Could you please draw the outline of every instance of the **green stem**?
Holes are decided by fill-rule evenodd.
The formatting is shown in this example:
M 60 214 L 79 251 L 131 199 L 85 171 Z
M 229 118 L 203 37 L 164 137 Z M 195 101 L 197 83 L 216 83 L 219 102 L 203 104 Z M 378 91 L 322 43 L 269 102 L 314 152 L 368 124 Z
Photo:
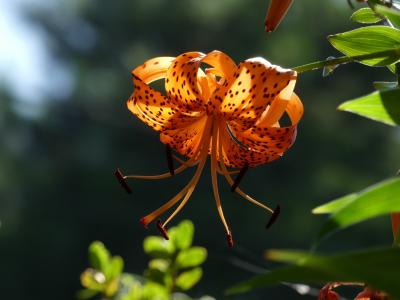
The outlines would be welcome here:
M 400 48 L 395 48 L 397 49 L 393 49 L 382 51 L 372 53 L 353 56 L 344 56 L 336 58 L 319 61 L 291 68 L 299 73 L 311 71 L 329 66 L 335 66 L 351 62 L 355 62 L 369 59 L 382 58 L 390 56 L 395 56 L 400 57 Z

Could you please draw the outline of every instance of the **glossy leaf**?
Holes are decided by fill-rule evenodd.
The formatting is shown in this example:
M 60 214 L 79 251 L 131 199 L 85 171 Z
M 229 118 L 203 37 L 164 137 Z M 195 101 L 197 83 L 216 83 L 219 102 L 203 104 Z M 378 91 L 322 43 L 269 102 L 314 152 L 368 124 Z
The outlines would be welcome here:
M 391 89 L 393 90 L 377 91 L 365 96 L 342 103 L 337 109 L 341 110 L 354 113 L 371 119 L 377 121 L 390 125 L 400 125 L 400 89 Z
M 186 291 L 184 290 L 188 290 L 194 286 L 201 279 L 202 275 L 202 269 L 200 267 L 187 271 L 186 271 L 180 274 L 177 278 L 175 282 L 176 286 L 180 289 Z
M 312 210 L 312 213 L 317 214 L 327 214 L 335 212 L 342 208 L 357 198 L 357 194 L 353 193 L 327 203 L 317 207 Z
M 232 287 L 227 292 L 231 294 L 241 293 L 258 288 L 283 282 L 302 283 L 308 284 L 313 283 L 323 284 L 327 282 L 335 281 L 356 282 L 364 282 L 374 288 L 386 291 L 396 298 L 400 296 L 400 287 L 399 283 L 400 273 L 400 250 L 393 248 L 387 248 L 333 255 L 317 255 L 304 252 L 281 251 L 277 250 L 268 252 L 268 258 L 282 262 L 287 262 L 296 265 L 278 268 L 265 274 L 257 276 L 249 280 Z
M 170 238 L 171 240 L 174 244 L 177 249 L 186 249 L 190 247 L 192 243 L 193 239 L 194 231 L 194 226 L 192 222 L 188 220 L 183 220 L 185 221 L 180 222 L 178 226 L 172 227 L 169 231 Z
M 338 50 L 348 56 L 352 56 L 372 54 L 384 51 L 388 51 L 388 53 L 378 58 L 365 59 L 360 62 L 373 66 L 386 66 L 398 61 L 400 58 L 400 31 L 396 29 L 385 26 L 369 26 L 360 28 L 350 31 L 329 36 L 328 39 L 331 44 Z
M 394 89 L 398 87 L 398 83 L 396 82 L 388 82 L 380 81 L 377 81 L 373 82 L 373 85 L 376 89 L 381 91 L 386 90 Z
M 366 7 L 358 10 L 353 13 L 350 18 L 352 21 L 364 24 L 369 24 L 376 23 L 382 20 L 382 18 L 374 12 L 371 8 L 367 7 Z
M 164 239 L 164 238 L 156 236 L 148 236 L 150 237 L 146 237 L 143 243 L 143 247 L 145 252 L 151 256 L 163 258 L 171 256 L 174 252 L 175 251 L 174 246 L 172 242 Z
M 397 9 L 391 8 L 385 6 L 379 5 L 374 5 L 374 10 L 381 15 L 382 15 L 388 19 L 391 23 L 393 25 L 398 28 L 400 28 L 400 13 Z
M 99 241 L 94 241 L 89 247 L 89 259 L 90 263 L 93 268 L 101 271 L 104 273 L 106 270 L 109 263 L 110 258 L 110 254 L 108 250 L 105 248 L 104 244 Z
M 176 263 L 180 268 L 184 268 L 197 266 L 201 264 L 206 260 L 207 256 L 207 251 L 205 248 L 201 247 L 193 247 L 186 250 L 181 251 L 178 255 L 176 259 Z
M 400 203 L 399 199 L 400 195 L 400 178 L 393 178 L 379 183 L 364 190 L 352 197 L 347 204 L 341 207 L 339 206 L 337 210 L 333 210 L 328 220 L 323 227 L 318 238 L 320 239 L 336 230 L 379 216 L 393 212 L 400 211 Z M 342 197 L 340 201 L 344 201 Z

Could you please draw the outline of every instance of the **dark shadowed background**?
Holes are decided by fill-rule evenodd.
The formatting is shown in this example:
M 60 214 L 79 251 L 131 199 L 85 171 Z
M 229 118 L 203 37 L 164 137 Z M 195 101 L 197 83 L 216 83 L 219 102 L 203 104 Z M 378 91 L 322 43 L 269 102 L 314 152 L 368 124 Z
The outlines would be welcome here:
M 73 299 L 79 287 L 79 274 L 87 265 L 87 248 L 92 240 L 101 240 L 114 253 L 125 258 L 127 272 L 142 273 L 148 259 L 142 251 L 142 240 L 146 235 L 156 233 L 153 227 L 145 231 L 139 223 L 141 217 L 173 196 L 190 178 L 192 171 L 164 181 L 132 181 L 133 195 L 126 195 L 112 175 L 116 166 L 135 174 L 156 174 L 166 170 L 164 148 L 155 133 L 127 111 L 125 102 L 132 90 L 130 70 L 154 56 L 175 56 L 189 50 L 210 51 L 216 49 L 226 52 L 237 61 L 260 55 L 283 67 L 291 67 L 339 54 L 326 41 L 327 35 L 358 27 L 349 20 L 351 11 L 345 0 L 318 1 L 308 0 L 296 1 L 278 31 L 267 35 L 262 28 L 268 1 L 248 0 L 121 0 L 117 1 L 71 0 L 4 0 L 0 4 L 0 299 Z M 222 300 L 224 288 L 252 276 L 254 269 L 246 264 L 237 264 L 238 260 L 268 268 L 275 266 L 263 260 L 263 250 L 274 248 L 308 248 L 325 218 L 310 213 L 313 207 L 393 175 L 400 162 L 400 131 L 336 110 L 341 102 L 372 91 L 372 80 L 391 80 L 389 73 L 377 68 L 370 69 L 360 65 L 351 64 L 339 67 L 330 77 L 322 78 L 321 71 L 302 74 L 295 89 L 305 104 L 305 115 L 299 126 L 297 143 L 281 160 L 251 170 L 241 184 L 244 190 L 274 207 L 278 202 L 282 208 L 280 220 L 267 232 L 264 228 L 268 215 L 231 192 L 222 179 L 220 186 L 224 209 L 233 230 L 236 245 L 232 250 L 227 248 L 223 228 L 218 219 L 211 190 L 211 181 L 207 170 L 188 204 L 174 222 L 188 218 L 196 224 L 195 244 L 205 246 L 209 252 L 202 281 L 190 293 L 193 297 L 208 294 Z M 391 243 L 390 221 L 385 217 L 356 226 L 332 237 L 321 245 L 320 251 L 342 250 Z M 279 286 L 228 299 L 304 299 L 287 287 Z

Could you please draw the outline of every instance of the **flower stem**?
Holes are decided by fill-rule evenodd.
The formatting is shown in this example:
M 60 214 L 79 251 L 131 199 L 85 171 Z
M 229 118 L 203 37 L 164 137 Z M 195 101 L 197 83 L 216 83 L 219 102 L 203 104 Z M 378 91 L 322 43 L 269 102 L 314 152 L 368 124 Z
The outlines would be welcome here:
M 329 66 L 334 66 L 351 62 L 359 62 L 364 60 L 380 58 L 394 57 L 398 57 L 400 60 L 400 48 L 396 48 L 387 50 L 371 53 L 353 56 L 343 56 L 336 58 L 319 61 L 291 68 L 299 73 L 316 70 L 322 68 Z

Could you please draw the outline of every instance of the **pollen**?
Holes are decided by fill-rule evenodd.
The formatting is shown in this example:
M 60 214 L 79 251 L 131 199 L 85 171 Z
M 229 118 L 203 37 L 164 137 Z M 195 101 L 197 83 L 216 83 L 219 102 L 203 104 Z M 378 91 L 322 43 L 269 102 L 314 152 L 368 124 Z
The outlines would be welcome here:
M 232 190 L 251 203 L 272 214 L 266 226 L 268 228 L 275 222 L 280 212 L 280 205 L 275 210 L 251 197 L 241 190 L 239 186 L 245 174 L 249 169 L 278 159 L 293 145 L 297 132 L 297 125 L 303 114 L 302 100 L 293 92 L 297 77 L 296 72 L 273 65 L 263 58 L 258 57 L 246 60 L 237 65 L 230 57 L 219 51 L 213 51 L 207 54 L 196 52 L 188 52 L 176 57 L 158 57 L 147 61 L 132 71 L 134 91 L 127 102 L 128 109 L 137 117 L 160 134 L 160 141 L 166 145 L 166 155 L 168 172 L 158 175 L 123 175 L 119 168 L 114 173 L 121 186 L 129 193 L 132 192 L 126 180 L 137 179 L 151 180 L 171 178 L 192 167 L 196 168 L 193 177 L 176 195 L 157 209 L 140 219 L 140 223 L 145 227 L 174 207 L 174 209 L 164 221 L 158 220 L 157 227 L 164 238 L 168 239 L 167 226 L 186 204 L 194 191 L 206 164 L 210 156 L 212 190 L 218 214 L 222 222 L 229 248 L 233 246 L 233 236 L 223 211 L 218 186 L 218 177 L 223 175 Z M 165 79 L 165 95 L 149 86 L 150 82 Z M 290 120 L 290 125 L 281 127 L 280 120 L 286 115 Z M 209 67 L 205 69 L 201 68 L 205 63 Z M 175 169 L 174 162 L 178 164 Z M 236 179 L 231 177 L 236 174 Z

